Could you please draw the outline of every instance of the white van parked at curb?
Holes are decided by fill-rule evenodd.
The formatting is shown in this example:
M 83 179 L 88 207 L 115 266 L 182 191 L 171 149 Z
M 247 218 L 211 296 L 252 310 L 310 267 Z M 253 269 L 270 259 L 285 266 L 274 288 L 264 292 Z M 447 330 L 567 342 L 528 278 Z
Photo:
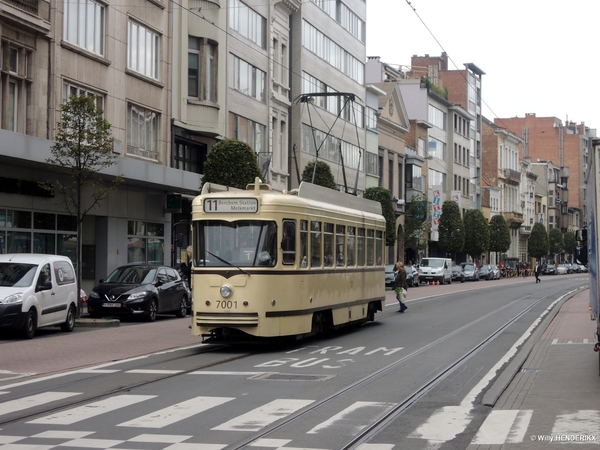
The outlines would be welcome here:
M 23 337 L 30 339 L 34 336 L 36 329 L 59 324 L 62 330 L 68 332 L 72 331 L 75 325 L 77 302 L 77 285 L 73 265 L 68 257 L 55 255 L 21 253 L 23 254 L 6 254 L 0 255 L 0 330 L 7 329 L 20 330 Z
M 419 268 L 420 282 L 434 281 L 443 284 L 447 283 L 452 284 L 452 260 L 448 258 L 430 257 L 422 258 Z

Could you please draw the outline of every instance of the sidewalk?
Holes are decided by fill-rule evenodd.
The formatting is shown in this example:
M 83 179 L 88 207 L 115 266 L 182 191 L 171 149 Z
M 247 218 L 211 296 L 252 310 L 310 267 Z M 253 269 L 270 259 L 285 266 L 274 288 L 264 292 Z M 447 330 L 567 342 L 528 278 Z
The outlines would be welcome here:
M 544 449 L 560 443 L 561 448 L 600 449 L 600 383 L 598 353 L 594 352 L 596 322 L 589 319 L 589 290 L 585 289 L 565 301 L 544 331 L 539 340 L 535 342 L 519 370 L 495 403 L 493 409 L 483 424 L 468 450 L 483 450 Z

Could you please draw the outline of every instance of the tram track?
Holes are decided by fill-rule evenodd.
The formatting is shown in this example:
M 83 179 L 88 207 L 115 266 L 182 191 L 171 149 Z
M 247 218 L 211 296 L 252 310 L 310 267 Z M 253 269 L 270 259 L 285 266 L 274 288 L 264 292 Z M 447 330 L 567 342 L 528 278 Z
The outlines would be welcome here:
M 354 393 L 362 386 L 376 380 L 392 371 L 413 358 L 482 322 L 493 315 L 522 301 L 532 295 L 528 295 L 516 299 L 462 326 L 443 336 L 438 338 L 383 367 L 346 386 L 327 397 L 322 399 L 262 430 L 228 447 L 227 450 L 239 450 L 245 448 L 254 441 L 265 438 L 276 431 L 292 424 L 301 418 L 326 406 L 340 397 Z M 505 322 L 494 331 L 451 363 L 438 372 L 406 397 L 390 410 L 377 419 L 339 449 L 344 450 L 352 449 L 376 435 L 391 422 L 404 413 L 416 402 L 439 384 L 459 366 L 499 336 L 509 327 L 542 302 L 547 300 L 552 295 L 547 295 L 538 299 Z

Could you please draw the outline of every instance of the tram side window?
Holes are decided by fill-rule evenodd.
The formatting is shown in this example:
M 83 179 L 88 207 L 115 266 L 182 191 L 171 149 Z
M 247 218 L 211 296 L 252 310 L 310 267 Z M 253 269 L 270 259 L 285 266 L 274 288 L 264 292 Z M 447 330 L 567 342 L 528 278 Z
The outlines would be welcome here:
M 300 267 L 305 269 L 308 265 L 308 221 L 304 220 L 300 220 L 300 253 L 299 258 L 300 256 Z
M 310 243 L 310 247 L 311 267 L 321 267 L 321 245 L 322 241 L 321 236 L 321 222 L 311 221 Z
M 324 223 L 324 232 L 323 236 L 324 244 L 324 267 L 332 267 L 334 260 L 334 225 L 330 223 Z
M 377 266 L 382 265 L 382 263 L 383 257 L 382 259 L 383 251 L 383 232 L 381 231 L 376 231 L 375 238 L 375 247 Z
M 358 258 L 357 263 L 358 266 L 364 266 L 365 264 L 365 249 L 366 251 L 365 244 L 366 246 L 365 237 L 365 229 L 363 228 L 359 228 L 358 231 L 357 245 L 358 249 L 358 255 L 357 253 Z
M 344 255 L 345 257 L 345 226 L 341 225 L 336 225 L 336 266 L 344 266 L 345 264 Z
M 286 265 L 294 264 L 296 259 L 296 222 L 292 220 L 284 219 L 282 229 L 283 233 L 282 238 L 282 248 L 283 264 Z
M 370 229 L 368 230 L 367 231 L 367 266 L 373 266 L 374 264 L 374 230 Z
M 348 226 L 347 249 L 347 266 L 355 266 L 355 260 L 356 238 L 356 234 L 355 236 L 356 231 L 355 227 Z

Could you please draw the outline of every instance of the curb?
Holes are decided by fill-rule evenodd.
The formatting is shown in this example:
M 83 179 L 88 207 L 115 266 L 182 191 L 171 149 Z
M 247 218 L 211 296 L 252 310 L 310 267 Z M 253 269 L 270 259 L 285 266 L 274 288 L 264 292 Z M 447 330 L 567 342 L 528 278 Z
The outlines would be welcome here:
M 113 327 L 119 327 L 121 322 L 117 319 L 101 319 L 83 318 L 76 319 L 76 327 L 87 328 Z
M 493 407 L 515 377 L 519 372 L 523 364 L 529 356 L 534 347 L 539 341 L 543 334 L 559 312 L 562 306 L 569 300 L 583 290 L 588 289 L 588 287 L 577 289 L 573 292 L 565 294 L 563 299 L 559 300 L 552 308 L 521 347 L 511 361 L 509 361 L 505 369 L 502 369 L 500 374 L 489 389 L 484 394 L 480 403 L 485 406 Z

